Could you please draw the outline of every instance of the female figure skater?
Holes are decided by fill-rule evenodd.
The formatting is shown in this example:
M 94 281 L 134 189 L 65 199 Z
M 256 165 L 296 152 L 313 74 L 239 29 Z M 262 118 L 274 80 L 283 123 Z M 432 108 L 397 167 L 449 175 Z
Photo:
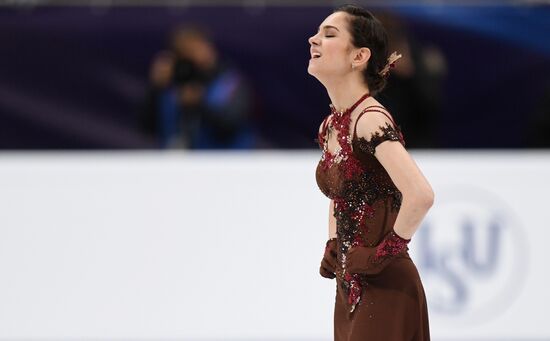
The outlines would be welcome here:
M 320 269 L 322 277 L 336 278 L 336 294 L 334 314 L 334 341 L 425 341 L 430 339 L 427 308 L 424 290 L 416 267 L 408 254 L 408 243 L 434 201 L 434 194 L 430 185 L 406 150 L 401 127 L 396 125 L 388 111 L 373 97 L 384 88 L 389 70 L 400 56 L 394 53 L 388 57 L 385 27 L 368 11 L 357 6 L 348 5 L 338 8 L 322 22 L 317 34 L 308 39 L 312 50 L 307 72 L 319 80 L 326 88 L 331 101 L 331 112 L 320 125 L 318 140 L 322 153 L 316 172 L 317 185 L 330 200 L 329 213 L 329 235 Z

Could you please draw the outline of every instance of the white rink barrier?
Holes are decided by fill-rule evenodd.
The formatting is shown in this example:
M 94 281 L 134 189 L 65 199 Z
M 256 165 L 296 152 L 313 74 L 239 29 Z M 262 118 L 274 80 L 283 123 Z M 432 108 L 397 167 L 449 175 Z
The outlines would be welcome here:
M 321 278 L 318 270 L 328 231 L 328 201 L 315 184 L 315 168 L 320 154 L 316 151 L 299 152 L 167 153 L 0 153 L 0 340 L 150 339 L 215 340 L 332 340 L 332 320 L 336 282 Z M 520 151 L 418 151 L 410 152 L 435 189 L 435 203 L 410 243 L 411 255 L 419 269 L 427 292 L 432 340 L 550 340 L 548 312 L 550 301 L 550 207 L 550 152 Z

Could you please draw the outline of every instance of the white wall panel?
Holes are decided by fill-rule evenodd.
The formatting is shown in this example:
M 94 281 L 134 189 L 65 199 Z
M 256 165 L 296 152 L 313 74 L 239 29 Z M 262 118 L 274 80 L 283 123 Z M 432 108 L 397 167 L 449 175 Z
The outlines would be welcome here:
M 319 156 L 317 152 L 262 152 L 254 153 L 128 153 L 0 154 L 0 339 L 67 339 L 86 338 L 165 339 L 332 339 L 332 311 L 336 283 L 319 277 L 318 268 L 327 235 L 328 201 L 317 188 L 314 171 Z M 410 245 L 412 256 L 420 271 L 428 298 L 432 340 L 550 339 L 547 312 L 550 282 L 548 247 L 550 236 L 548 197 L 550 190 L 550 153 L 520 152 L 439 152 L 417 151 L 411 153 L 436 191 L 435 203 Z

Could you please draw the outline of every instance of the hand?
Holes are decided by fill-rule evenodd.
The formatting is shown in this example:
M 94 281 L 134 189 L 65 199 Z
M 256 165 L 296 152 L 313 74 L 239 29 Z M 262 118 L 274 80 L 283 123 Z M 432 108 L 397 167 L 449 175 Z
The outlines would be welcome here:
M 410 242 L 410 239 L 405 239 L 396 234 L 393 229 L 391 232 L 387 234 L 380 244 L 375 247 L 354 246 L 347 251 L 345 266 L 347 272 L 354 273 L 378 274 L 399 254 L 408 250 L 407 244 Z
M 320 268 L 320 272 L 321 276 L 326 278 L 333 279 L 337 276 L 335 275 L 337 264 L 337 255 L 336 251 L 337 243 L 336 238 L 331 238 L 326 242 L 325 251 L 321 264 Z
M 371 273 L 374 269 L 374 258 L 376 254 L 376 247 L 354 246 L 348 250 L 346 254 L 346 258 L 345 267 L 346 271 L 350 273 Z

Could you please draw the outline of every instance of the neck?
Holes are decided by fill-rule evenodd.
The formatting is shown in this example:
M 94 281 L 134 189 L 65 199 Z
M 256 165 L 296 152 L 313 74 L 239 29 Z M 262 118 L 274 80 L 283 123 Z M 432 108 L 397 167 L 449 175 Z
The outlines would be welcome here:
M 351 107 L 360 97 L 369 92 L 368 86 L 364 85 L 362 81 L 353 80 L 345 78 L 339 80 L 326 85 L 325 86 L 332 104 L 337 111 L 344 110 Z M 369 98 L 366 98 L 363 103 L 369 100 Z

